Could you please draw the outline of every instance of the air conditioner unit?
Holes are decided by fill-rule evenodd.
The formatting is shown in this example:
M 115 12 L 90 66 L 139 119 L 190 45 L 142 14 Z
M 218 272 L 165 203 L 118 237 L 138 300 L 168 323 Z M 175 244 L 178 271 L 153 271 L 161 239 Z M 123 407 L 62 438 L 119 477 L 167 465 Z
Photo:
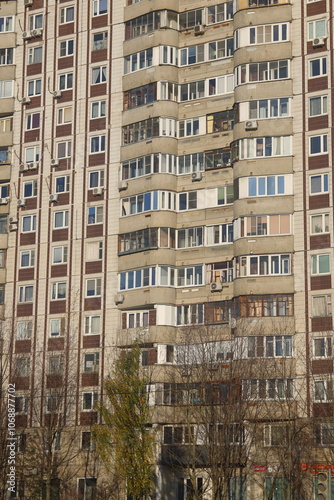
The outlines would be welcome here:
M 26 105 L 31 103 L 31 98 L 29 97 L 23 97 L 21 101 L 22 104 Z
M 57 98 L 61 98 L 62 97 L 62 93 L 61 90 L 56 90 L 52 92 L 53 97 L 57 99 Z
M 21 164 L 19 167 L 19 171 L 21 172 L 28 171 L 29 167 L 28 168 L 28 164 Z
M 191 174 L 191 178 L 192 182 L 201 181 L 203 176 L 201 172 L 194 172 Z
M 119 293 L 114 296 L 114 301 L 116 305 L 119 304 L 123 303 L 124 301 L 124 294 Z
M 97 188 L 93 188 L 93 196 L 99 196 L 103 195 L 104 189 L 103 187 L 95 187 Z
M 39 28 L 31 31 L 31 36 L 35 38 L 38 37 L 42 36 L 43 30 Z
M 203 35 L 204 33 L 204 26 L 202 25 L 196 25 L 194 28 L 194 32 L 195 36 Z
M 245 122 L 245 130 L 257 130 L 258 126 L 258 124 L 256 120 L 250 120 Z
M 118 188 L 120 192 L 121 191 L 126 190 L 128 187 L 128 182 L 126 181 L 121 181 L 119 184 Z
M 27 166 L 28 170 L 32 171 L 37 170 L 38 170 L 39 166 L 39 163 L 37 162 L 30 162 L 32 163 L 28 163 Z
M 33 5 L 33 1 L 31 0 L 24 0 L 24 4 L 27 8 L 27 6 L 31 6 Z
M 0 205 L 7 205 L 9 202 L 9 197 L 3 197 L 5 198 L 0 198 Z
M 17 224 L 9 224 L 8 228 L 10 232 L 17 231 L 18 227 L 17 228 Z
M 212 282 L 214 283 L 210 283 L 210 288 L 211 292 L 215 292 L 222 291 L 223 287 L 221 282 Z
M 58 167 L 59 165 L 59 160 L 57 159 L 52 159 L 51 162 L 51 167 Z
M 25 207 L 26 205 L 26 200 L 24 199 L 18 199 L 17 202 L 17 206 L 20 207 Z
M 18 220 L 17 218 L 12 216 L 13 217 L 9 217 L 9 223 L 12 224 L 18 224 Z
M 326 39 L 323 37 L 319 37 L 312 40 L 312 45 L 314 48 L 324 46 L 325 44 Z
M 27 31 L 22 33 L 22 38 L 25 39 L 31 39 L 32 37 L 32 35 L 30 31 Z
M 52 202 L 58 202 L 58 194 L 50 194 L 49 197 L 49 201 Z

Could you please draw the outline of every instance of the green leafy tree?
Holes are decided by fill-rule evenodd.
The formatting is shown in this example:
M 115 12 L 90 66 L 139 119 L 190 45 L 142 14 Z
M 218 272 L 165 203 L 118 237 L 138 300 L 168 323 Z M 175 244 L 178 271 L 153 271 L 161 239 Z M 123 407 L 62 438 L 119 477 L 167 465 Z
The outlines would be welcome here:
M 129 351 L 122 353 L 116 362 L 112 375 L 105 380 L 104 385 L 107 404 L 101 404 L 100 411 L 105 425 L 95 427 L 94 435 L 97 443 L 97 450 L 108 469 L 115 472 L 119 479 L 126 484 L 127 494 L 134 500 L 147 498 L 151 492 L 153 484 L 154 438 L 149 431 L 149 425 L 151 418 L 151 410 L 149 406 L 147 389 L 148 383 L 147 377 L 141 373 L 140 364 L 140 347 L 136 344 Z

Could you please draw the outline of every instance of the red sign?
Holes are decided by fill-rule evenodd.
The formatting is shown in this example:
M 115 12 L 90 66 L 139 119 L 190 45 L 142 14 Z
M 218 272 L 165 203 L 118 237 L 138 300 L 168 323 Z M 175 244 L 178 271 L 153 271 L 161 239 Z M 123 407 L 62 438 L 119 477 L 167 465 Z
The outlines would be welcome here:
M 261 472 L 263 472 L 267 470 L 267 466 L 253 466 L 254 471 Z
M 323 471 L 331 470 L 332 473 L 334 473 L 334 465 L 326 464 L 314 464 L 300 463 L 300 469 L 303 471 L 307 471 L 307 470 L 311 473 L 315 474 L 320 472 Z

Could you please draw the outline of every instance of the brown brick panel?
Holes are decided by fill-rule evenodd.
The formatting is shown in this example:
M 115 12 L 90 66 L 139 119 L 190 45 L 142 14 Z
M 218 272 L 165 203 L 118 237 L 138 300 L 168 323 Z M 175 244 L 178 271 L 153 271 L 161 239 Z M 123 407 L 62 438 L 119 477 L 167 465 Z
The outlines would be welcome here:
M 62 417 L 60 414 L 56 413 L 49 413 L 45 415 L 44 416 L 44 425 L 48 427 L 49 428 L 53 427 L 54 428 L 60 424 L 62 419 Z
M 85 273 L 88 274 L 94 273 L 98 273 L 102 272 L 102 261 L 95 261 L 93 262 L 87 262 L 85 266 Z
M 321 52 L 327 50 L 327 40 L 325 40 L 325 44 L 322 46 L 317 47 L 313 47 L 312 41 L 308 41 L 307 44 L 307 54 L 309 55 L 316 54 L 319 52 Z
M 153 349 L 149 349 L 148 354 L 148 365 L 152 365 L 157 363 L 157 348 L 151 348 Z
M 60 70 L 68 68 L 73 67 L 73 56 L 66 56 L 68 57 L 63 57 L 59 59 L 58 60 L 58 70 Z
M 311 290 L 326 290 L 331 288 L 331 275 L 326 275 L 324 276 L 315 276 L 311 277 Z
M 59 265 L 55 265 L 51 266 L 51 277 L 57 277 L 66 276 L 67 274 L 67 264 L 57 264 Z
M 49 338 L 48 341 L 48 351 L 59 351 L 64 350 L 64 337 L 55 337 L 53 338 Z
M 57 99 L 57 102 L 61 103 L 65 102 L 70 101 L 73 99 L 73 90 L 71 89 L 67 89 L 69 90 L 62 90 L 62 97 Z
M 17 428 L 26 428 L 27 426 L 27 415 L 16 415 L 15 418 L 15 423 Z
M 93 166 L 104 165 L 105 163 L 105 153 L 95 153 L 97 154 L 93 154 L 89 155 L 89 166 Z
M 43 73 L 42 72 L 42 63 L 35 63 L 27 65 L 27 76 L 30 76 Z
M 92 29 L 104 27 L 107 27 L 108 23 L 108 15 L 106 14 L 98 16 L 92 18 Z
M 58 200 L 57 205 L 68 205 L 69 203 L 69 193 L 58 193 Z
M 44 5 L 44 0 L 34 0 L 33 2 L 33 6 L 28 10 L 32 10 L 42 8 Z
M 328 128 L 328 115 L 319 115 L 321 116 L 311 117 L 308 120 L 308 128 L 310 131 L 319 129 Z
M 29 109 L 36 107 L 40 107 L 41 105 L 41 96 L 33 96 L 35 97 L 31 97 L 31 103 L 30 103 L 27 109 L 31 110 Z
M 81 412 L 80 415 L 80 425 L 85 426 L 89 426 L 94 424 L 97 423 L 97 412 L 96 412 L 90 411 L 92 412 Z
M 103 234 L 103 224 L 93 224 L 87 226 L 87 238 L 91 237 L 95 237 L 102 236 Z
M 31 303 L 28 304 L 18 304 L 17 307 L 17 315 L 18 317 L 27 316 L 31 316 L 33 313 L 33 304 Z
M 93 348 L 100 347 L 100 335 L 87 335 L 83 336 L 83 348 Z
M 102 49 L 100 50 L 96 50 L 91 52 L 91 62 L 93 63 L 97 62 L 106 61 L 108 56 L 107 51 L 107 49 Z
M 127 327 L 127 315 L 126 313 L 122 313 L 122 329 L 126 329 Z
M 332 317 L 330 316 L 328 317 L 313 317 L 312 320 L 312 331 L 315 332 L 328 331 L 332 330 L 333 326 L 332 321 Z
M 94 97 L 104 95 L 106 95 L 107 89 L 106 83 L 102 83 L 100 84 L 92 85 L 90 88 L 90 97 Z
M 317 195 L 309 196 L 309 210 L 329 207 L 329 194 L 319 194 L 321 195 Z
M 99 200 L 104 199 L 104 193 L 101 195 L 96 196 L 96 195 L 93 194 L 93 189 L 89 189 L 87 193 L 87 201 L 95 201 Z
M 326 13 L 326 0 L 321 0 L 319 1 L 315 1 L 317 2 L 307 4 L 307 16 L 313 16 L 319 14 Z
M 64 159 L 59 159 L 59 166 L 56 167 L 56 170 L 57 172 L 67 170 L 71 168 L 71 158 L 62 158 Z
M 83 387 L 87 387 L 96 386 L 99 384 L 99 374 L 97 373 L 83 373 L 81 377 L 81 384 Z
M 333 373 L 333 360 L 313 360 L 312 363 L 312 372 L 314 375 L 319 374 L 324 374 Z
M 318 234 L 320 235 L 316 235 L 310 236 L 310 249 L 312 250 L 326 248 L 330 248 L 330 234 Z
M 25 390 L 29 389 L 30 383 L 30 378 L 28 377 L 15 377 L 13 381 L 13 382 L 15 385 L 16 390 Z
M 86 311 L 93 310 L 97 310 L 101 309 L 101 298 L 99 297 L 95 297 L 97 298 L 85 298 L 84 303 L 84 310 Z
M 75 33 L 74 32 L 74 22 L 69 23 L 63 24 L 59 26 L 58 35 L 59 37 L 71 34 Z
M 15 353 L 30 353 L 31 349 L 31 340 L 29 339 L 25 339 L 27 340 L 17 340 L 15 343 Z
M 20 245 L 30 245 L 35 244 L 36 238 L 36 233 L 34 232 L 30 232 L 32 233 L 21 233 L 20 236 Z
M 332 417 L 333 415 L 333 404 L 331 403 L 314 403 L 313 406 L 313 413 L 314 417 Z
M 54 301 L 50 301 L 50 314 L 66 313 L 66 300 L 56 300 Z
M 319 77 L 313 78 L 308 80 L 308 91 L 311 92 L 317 91 L 320 90 L 327 90 L 328 88 L 328 80 L 327 76 L 321 76 L 323 77 Z
M 30 268 L 26 269 L 20 269 L 18 275 L 18 280 L 21 281 L 31 280 L 34 279 L 34 268 Z
M 68 229 L 66 228 L 62 229 L 56 229 L 52 231 L 52 240 L 53 242 L 67 240 L 68 238 Z
M 329 164 L 329 158 L 328 154 L 324 154 L 326 155 L 319 155 L 315 157 L 309 157 L 308 160 L 308 166 L 310 170 L 321 168 L 328 168 Z
M 26 207 L 25 205 L 26 210 L 35 210 L 37 207 L 37 197 L 32 197 L 30 198 L 26 198 Z
M 156 309 L 153 309 L 149 311 L 149 326 L 153 326 L 156 325 Z
M 64 382 L 62 375 L 56 375 L 52 374 L 54 375 L 47 375 L 46 378 L 46 387 L 49 388 L 58 388 L 62 386 Z
M 56 137 L 61 137 L 71 135 L 72 131 L 72 124 L 70 123 L 71 124 L 58 125 L 56 128 Z
M 106 128 L 106 118 L 98 118 L 90 120 L 90 131 L 102 130 Z
M 24 141 L 27 142 L 34 142 L 39 140 L 40 130 L 41 129 L 33 129 L 35 130 L 30 130 L 25 132 L 24 137 Z

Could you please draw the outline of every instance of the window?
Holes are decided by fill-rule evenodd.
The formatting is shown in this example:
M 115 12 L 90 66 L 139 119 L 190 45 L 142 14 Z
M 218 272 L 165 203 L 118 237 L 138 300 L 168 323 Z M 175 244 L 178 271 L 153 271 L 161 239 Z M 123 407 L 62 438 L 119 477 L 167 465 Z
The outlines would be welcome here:
M 66 290 L 67 284 L 64 282 L 57 282 L 52 284 L 51 293 L 51 299 L 54 300 L 61 300 L 66 298 Z
M 262 44 L 278 42 L 287 41 L 288 39 L 288 23 L 281 23 L 283 24 L 262 25 L 249 28 L 249 45 L 258 44 Z
M 59 246 L 53 248 L 52 259 L 52 263 L 55 264 L 62 264 L 67 262 L 68 256 L 68 247 L 66 246 Z
M 43 48 L 39 46 L 37 47 L 35 47 L 28 49 L 28 64 L 31 64 L 38 63 L 42 62 Z
M 176 286 L 181 287 L 197 285 L 201 285 L 204 284 L 204 272 L 202 264 L 197 266 L 185 267 L 181 267 L 177 269 L 177 275 Z
M 329 213 L 324 213 L 326 214 L 319 214 L 311 215 L 310 218 L 310 233 L 312 234 L 327 233 L 329 232 Z
M 124 74 L 132 73 L 132 72 L 152 66 L 153 62 L 153 50 L 154 49 L 150 48 L 145 50 L 125 57 L 124 60 Z
M 103 187 L 104 185 L 104 170 L 99 170 L 97 171 L 93 171 L 89 172 L 89 188 L 92 189 L 96 187 Z
M 84 356 L 84 372 L 87 373 L 98 373 L 99 371 L 99 353 L 95 352 L 96 353 L 86 353 Z
M 95 278 L 93 279 L 87 279 L 86 282 L 86 297 L 99 296 L 101 296 L 101 278 Z
M 250 63 L 244 64 L 237 66 L 235 71 L 236 79 L 236 85 L 252 82 L 268 81 L 272 81 L 281 79 L 285 79 L 289 78 L 290 74 L 290 69 L 289 60 L 264 61 L 257 63 Z
M 90 142 L 91 146 L 90 149 L 90 153 L 97 153 L 104 152 L 105 150 L 105 139 L 106 139 L 105 135 L 101 135 L 99 136 L 91 137 L 91 141 Z
M 149 84 L 126 91 L 123 95 L 123 110 L 131 109 L 135 108 L 139 106 L 145 105 L 157 100 L 157 86 L 156 82 Z M 167 98 L 171 96 L 162 95 L 161 98 Z M 167 83 L 169 82 L 161 82 L 161 87 Z
M 240 257 L 237 261 L 236 272 L 238 277 L 261 275 L 263 276 L 289 274 L 291 273 L 291 254 L 279 254 L 277 255 L 270 255 L 246 256 Z
M 102 260 L 103 256 L 103 241 L 92 241 L 94 242 L 90 242 L 86 243 L 86 261 L 95 261 Z
M 4 116 L 1 118 L 0 119 L 0 132 L 2 133 L 7 132 L 11 132 L 13 123 L 12 122 L 12 115 L 7 115 L 9 116 Z
M 0 268 L 5 268 L 6 264 L 7 249 L 0 249 Z M 1 235 L 1 230 L 0 233 Z
M 328 178 L 328 174 L 318 174 L 320 175 L 316 175 L 310 176 L 310 194 L 328 193 L 329 189 Z
M 20 266 L 21 268 L 26 267 L 32 267 L 34 266 L 35 256 L 35 250 L 26 250 L 20 252 Z
M 96 497 L 96 490 L 97 492 L 96 483 L 97 482 L 96 478 L 86 478 L 84 479 L 79 479 L 78 482 L 78 489 L 79 497 L 83 500 L 94 500 Z
M 101 332 L 101 316 L 99 315 L 95 315 L 91 316 L 86 316 L 85 319 L 85 334 L 100 334 Z
M 0 19 L 0 33 L 13 31 L 14 29 L 14 16 L 1 16 Z
M 71 157 L 71 141 L 65 141 L 63 142 L 59 142 L 57 145 L 57 158 L 59 159 Z
M 233 2 L 231 1 L 227 1 L 227 2 L 207 7 L 207 23 L 208 25 L 222 22 L 233 17 Z
M 291 218 L 290 214 L 282 214 L 280 215 L 270 215 L 242 217 L 238 220 L 235 221 L 235 230 L 240 233 L 240 237 L 276 235 L 283 234 L 291 234 Z
M 43 14 L 34 14 L 36 15 L 31 15 L 29 18 L 29 28 L 30 30 L 34 30 L 43 28 Z
M 318 338 L 315 338 L 313 342 L 314 342 L 314 357 L 319 358 L 324 358 L 332 357 L 333 353 L 332 346 L 332 338 L 330 337 L 322 337 Z
M 55 192 L 58 193 L 68 192 L 69 191 L 70 183 L 70 176 L 66 175 L 68 176 L 64 176 L 56 177 L 55 180 Z
M 241 317 L 249 317 L 256 316 L 260 317 L 265 316 L 289 316 L 293 315 L 293 299 L 292 295 L 267 295 L 257 296 L 243 296 L 239 297 L 239 308 Z
M 92 84 L 97 84 L 101 83 L 106 82 L 106 66 L 102 66 L 98 67 L 92 68 Z
M 325 19 L 319 19 L 321 20 L 317 20 L 309 22 L 308 23 L 308 40 L 312 40 L 319 37 L 325 37 L 327 33 L 326 24 L 328 21 Z
M 61 408 L 61 398 L 57 392 L 54 393 L 46 396 L 46 408 L 47 412 L 51 413 L 58 412 Z
M 39 160 L 39 146 L 33 146 L 25 149 L 25 162 L 27 163 L 38 162 Z
M 207 126 L 207 133 L 220 132 L 218 131 L 232 130 L 234 126 L 234 110 L 228 110 L 206 115 Z
M 155 30 L 160 28 L 160 23 L 161 13 L 158 11 L 154 12 L 151 12 L 145 15 L 138 17 L 126 22 L 125 27 L 125 41 L 154 31 Z M 168 10 L 163 13 L 169 18 L 171 22 L 175 24 L 175 30 L 177 27 L 177 14 Z
M 59 108 L 57 112 L 57 124 L 60 125 L 72 122 L 72 107 L 67 107 L 65 108 Z
M 88 393 L 83 393 L 83 410 L 89 410 L 87 411 L 94 409 L 98 401 L 98 394 L 96 393 L 86 392 Z
M 34 181 L 30 181 L 23 183 L 23 194 L 24 198 L 35 197 L 37 196 L 37 190 L 38 186 L 37 184 L 37 180 L 32 180 Z
M 5 198 L 9 196 L 9 185 L 7 184 L 0 184 L 0 196 L 1 198 Z
M 330 446 L 334 445 L 334 427 L 332 423 L 321 423 L 321 424 L 317 426 L 315 430 L 316 432 L 316 443 L 319 444 L 326 446 Z M 333 484 L 333 479 L 332 481 L 332 486 Z
M 0 80 L 0 98 L 4 98 L 13 97 L 13 80 Z
M 321 57 L 323 58 L 318 58 L 310 60 L 309 63 L 309 76 L 310 78 L 317 77 L 325 75 L 327 75 L 327 58 L 325 57 Z
M 32 321 L 20 321 L 18 322 L 17 323 L 17 335 L 16 333 L 17 340 L 24 340 L 31 339 L 32 331 Z
M 319 381 L 315 381 L 314 384 L 314 400 L 320 402 L 328 402 L 333 401 L 333 394 L 334 396 L 333 389 L 333 380 L 321 380 Z
M 197 191 L 189 191 L 191 192 L 180 193 L 179 196 L 179 209 L 180 211 L 185 210 L 197 209 Z
M 91 451 L 95 451 L 96 449 L 96 445 L 94 440 L 93 440 L 91 432 L 87 431 L 83 431 L 81 437 L 82 435 L 81 442 L 81 448 L 84 450 Z M 87 498 L 87 497 L 88 496 L 84 497 Z
M 49 361 L 48 374 L 51 375 L 60 375 L 63 373 L 64 363 L 64 359 L 63 355 L 57 355 L 55 356 L 51 356 L 49 357 Z
M 270 196 L 284 194 L 285 190 L 284 182 L 285 180 L 284 176 L 268 176 L 264 177 L 254 177 L 248 178 L 248 197 L 266 196 Z
M 26 130 L 30 130 L 39 128 L 40 126 L 40 114 L 38 111 L 37 113 L 33 113 L 27 114 L 26 118 L 27 120 Z
M 250 336 L 243 339 L 247 342 L 246 355 L 247 358 L 269 357 L 269 358 L 278 357 L 292 357 L 292 343 L 293 337 L 290 335 L 281 336 L 283 335 L 270 336 Z
M 287 441 L 287 435 L 288 427 L 284 424 L 271 424 L 273 425 L 268 425 L 264 427 L 264 446 L 285 446 Z
M 247 138 L 239 140 L 239 147 L 240 159 L 254 158 L 269 157 L 286 156 L 291 154 L 291 136 L 278 136 L 276 137 L 265 137 Z
M 154 137 L 158 137 L 159 135 L 174 135 L 172 132 L 173 123 L 175 127 L 175 120 L 170 119 L 171 134 L 166 132 L 163 134 L 161 130 L 162 126 L 161 122 L 163 119 L 162 117 L 160 122 L 159 117 L 155 117 L 128 125 L 122 128 L 123 141 L 123 145 L 136 143 L 142 141 L 148 140 Z
M 202 25 L 203 23 L 203 9 L 196 9 L 198 10 L 193 10 L 184 12 L 179 14 L 179 28 L 180 30 L 189 28 L 193 27 L 197 25 Z
M 228 186 L 219 187 L 217 191 L 217 205 L 224 205 L 233 203 L 234 199 L 234 192 L 233 185 L 226 185 Z
M 98 33 L 94 33 L 93 36 L 93 40 L 92 51 L 107 49 L 108 45 L 108 32 L 106 31 L 104 32 Z
M 67 73 L 65 74 L 59 75 L 59 90 L 65 90 L 72 89 L 73 87 L 73 73 Z
M 92 119 L 104 117 L 106 116 L 106 102 L 107 101 L 104 100 L 100 101 L 92 102 L 91 107 L 91 117 Z
M 250 101 L 248 103 L 248 119 L 261 119 L 281 117 L 285 117 L 290 116 L 290 98 L 276 98 L 274 99 L 266 99 Z
M 13 64 L 14 54 L 14 49 L 12 48 L 4 48 L 0 49 L 0 65 L 9 65 Z
M 70 7 L 61 8 L 60 11 L 60 24 L 62 24 L 72 22 L 74 21 L 74 6 L 68 6 Z
M 327 100 L 328 100 L 327 96 L 317 96 L 309 99 L 309 115 L 310 117 L 322 115 L 328 113 L 327 106 Z
M 293 379 L 244 379 L 242 382 L 242 394 L 244 399 L 252 400 L 263 399 L 273 400 L 286 399 L 292 399 L 294 395 L 294 386 Z
M 120 290 L 138 288 L 152 286 L 156 286 L 156 267 L 150 267 L 152 268 L 146 267 L 148 268 L 138 269 L 134 271 L 129 271 L 120 273 L 119 278 L 119 286 Z
M 168 191 L 154 191 L 132 196 L 129 198 L 123 198 L 121 201 L 122 216 L 132 215 L 153 210 L 175 210 L 176 198 L 175 193 Z
M 202 246 L 203 244 L 203 238 L 204 228 L 200 226 L 199 227 L 195 227 L 177 230 L 177 248 L 184 248 Z
M 312 299 L 312 316 L 315 317 L 323 317 L 330 316 L 332 315 L 332 311 L 331 296 L 329 295 L 319 295 L 317 296 L 313 296 Z
M 176 325 L 187 325 L 204 324 L 204 304 L 191 304 L 187 305 L 177 306 L 177 320 Z
M 137 311 L 135 312 L 124 313 L 122 314 L 126 314 L 126 328 L 139 328 L 149 326 L 149 312 L 147 311 Z
M 320 255 L 312 255 L 311 258 L 311 267 L 312 271 L 311 271 L 313 275 L 320 274 L 326 274 L 330 273 L 330 255 L 328 254 L 324 254 Z
M 310 137 L 310 147 L 309 151 L 310 155 L 314 155 L 327 153 L 328 151 L 328 138 L 327 134 L 323 134 L 325 135 L 314 136 Z
M 23 216 L 22 219 L 22 232 L 31 232 L 36 231 L 36 215 L 30 215 L 28 216 Z
M 37 79 L 35 80 L 31 80 L 27 82 L 27 88 L 28 96 L 31 97 L 38 95 L 41 95 L 41 87 L 42 83 L 41 79 Z
M 20 286 L 19 289 L 19 302 L 22 303 L 31 303 L 33 300 L 33 285 L 26 285 L 24 286 Z
M 55 229 L 64 228 L 68 227 L 69 211 L 68 210 L 64 210 L 62 211 L 58 211 L 54 213 L 54 227 Z
M 15 359 L 14 370 L 14 372 L 17 377 L 26 377 L 30 376 L 30 359 L 27 357 L 19 357 Z
M 98 224 L 103 223 L 103 206 L 97 206 L 99 207 L 94 206 L 88 208 L 88 217 L 87 224 L 89 225 L 94 224 Z
M 52 318 L 50 321 L 50 336 L 53 337 L 62 336 L 64 335 L 65 327 L 65 319 L 63 318 Z
M 15 412 L 18 413 L 27 413 L 28 409 L 28 398 L 24 396 L 16 396 L 15 399 Z
M 101 15 L 107 13 L 107 0 L 94 0 L 93 3 L 93 14 L 94 16 Z
M 66 40 L 60 41 L 59 48 L 59 57 L 64 57 L 68 56 L 73 55 L 74 51 L 74 41 L 73 39 L 70 39 Z
M 6 215 L 0 214 L 0 234 L 6 234 L 8 229 L 7 222 L 8 224 L 8 216 Z
M 291 500 L 291 492 L 288 479 L 284 477 L 280 477 L 275 474 L 275 477 L 269 476 L 265 478 L 265 500 Z

